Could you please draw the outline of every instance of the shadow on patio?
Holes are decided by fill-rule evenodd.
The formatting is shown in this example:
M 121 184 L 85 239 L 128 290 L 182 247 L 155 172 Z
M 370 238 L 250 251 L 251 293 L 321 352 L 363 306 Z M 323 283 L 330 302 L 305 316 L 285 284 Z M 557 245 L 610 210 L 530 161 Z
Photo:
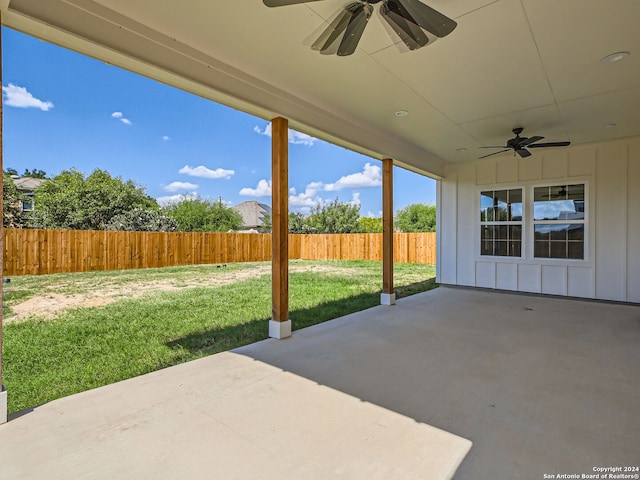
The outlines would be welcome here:
M 295 332 L 292 340 L 268 340 L 52 402 L 0 427 L 0 462 L 4 478 L 292 478 L 363 478 L 434 479 L 449 478 L 464 457 L 454 479 L 537 479 L 546 474 L 592 473 L 594 467 L 632 465 L 636 461 L 640 415 L 640 307 L 442 287 L 398 301 L 396 307 L 377 307 Z

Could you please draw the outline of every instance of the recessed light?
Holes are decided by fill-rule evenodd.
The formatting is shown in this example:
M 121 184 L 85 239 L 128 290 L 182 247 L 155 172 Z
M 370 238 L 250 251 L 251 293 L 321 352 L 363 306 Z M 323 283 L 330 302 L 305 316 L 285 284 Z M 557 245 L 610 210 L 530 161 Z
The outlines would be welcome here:
M 601 63 L 607 64 L 614 63 L 618 62 L 626 58 L 630 55 L 630 52 L 624 51 L 620 51 L 622 52 L 618 52 L 610 54 L 602 58 Z
M 609 123 L 605 125 L 604 128 L 614 128 L 618 125 L 615 123 Z
M 408 115 L 409 113 L 408 111 L 404 110 L 399 110 L 395 112 L 395 115 L 398 117 L 403 117 Z
M 459 147 L 461 148 L 457 148 L 456 151 L 459 152 L 463 152 L 467 151 L 467 148 L 463 147 Z

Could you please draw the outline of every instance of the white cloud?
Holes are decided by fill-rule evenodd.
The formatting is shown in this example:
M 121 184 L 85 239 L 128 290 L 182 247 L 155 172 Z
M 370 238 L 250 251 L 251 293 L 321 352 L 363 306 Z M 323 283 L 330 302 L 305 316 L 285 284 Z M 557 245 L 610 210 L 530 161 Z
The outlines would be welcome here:
M 170 140 L 170 137 L 165 135 L 165 136 L 162 137 L 163 142 L 164 141 L 166 141 Z
M 240 190 L 239 195 L 244 196 L 253 196 L 257 197 L 270 196 L 272 193 L 272 184 L 271 180 L 261 179 L 255 189 L 245 187 Z
M 356 206 L 361 207 L 360 192 L 353 192 L 351 201 L 345 202 L 347 203 Z
M 381 186 L 382 182 L 381 167 L 367 163 L 363 167 L 363 172 L 342 176 L 339 180 L 332 184 L 327 184 L 323 187 L 325 191 L 336 191 L 351 188 L 360 188 Z
M 132 125 L 132 123 L 129 119 L 124 117 L 122 112 L 116 111 L 111 114 L 112 117 L 117 119 L 121 121 L 123 123 L 127 125 Z
M 7 87 L 2 86 L 2 90 L 5 95 L 5 105 L 20 108 L 37 108 L 43 111 L 48 111 L 54 107 L 53 103 L 49 101 L 43 101 L 36 98 L 24 87 L 21 87 L 10 83 Z
M 178 171 L 180 174 L 186 174 L 190 176 L 213 179 L 229 179 L 235 174 L 235 170 L 228 170 L 220 168 L 212 170 L 204 166 L 193 167 L 186 165 Z
M 381 186 L 382 180 L 380 167 L 366 163 L 363 168 L 363 172 L 348 175 L 342 177 L 334 183 L 326 184 L 322 182 L 311 182 L 306 187 L 304 193 L 297 193 L 296 188 L 290 188 L 289 205 L 296 207 L 312 207 L 318 204 L 323 205 L 327 205 L 328 201 L 320 197 L 320 193 L 337 191 L 345 189 L 352 189 Z M 361 207 L 360 192 L 352 192 L 352 200 L 345 202 L 354 205 Z
M 302 207 L 312 207 L 319 203 L 322 205 L 325 203 L 323 199 L 317 193 L 323 189 L 323 182 L 312 182 L 305 187 L 305 192 L 297 194 L 294 188 L 290 189 L 289 203 L 291 206 Z
M 289 143 L 294 144 L 298 144 L 310 146 L 313 146 L 314 142 L 317 141 L 317 138 L 289 129 L 288 132 L 288 139 Z M 270 137 L 272 136 L 272 129 L 271 122 L 265 126 L 264 130 L 259 128 L 261 127 L 255 126 L 253 132 Z
M 155 198 L 160 206 L 166 206 L 173 203 L 177 203 L 187 199 L 192 199 L 199 198 L 195 192 L 188 194 L 178 194 L 170 196 L 164 196 Z
M 199 188 L 199 185 L 188 182 L 182 182 L 176 181 L 164 187 L 165 191 L 174 192 L 182 190 L 195 190 Z

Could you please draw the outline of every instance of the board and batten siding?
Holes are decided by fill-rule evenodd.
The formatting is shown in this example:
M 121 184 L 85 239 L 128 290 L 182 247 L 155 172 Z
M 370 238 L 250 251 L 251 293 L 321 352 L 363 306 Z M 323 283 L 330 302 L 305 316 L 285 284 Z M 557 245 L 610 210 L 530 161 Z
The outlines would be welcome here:
M 446 176 L 438 184 L 438 214 L 437 281 L 446 284 L 640 303 L 640 138 L 629 139 L 559 149 L 535 150 L 532 157 L 523 158 L 507 155 L 449 167 Z M 528 200 L 532 186 L 573 184 L 585 183 L 585 260 L 537 259 L 533 257 L 533 223 L 525 220 L 523 234 L 523 258 L 480 256 L 480 191 L 522 187 Z M 531 201 L 525 200 L 524 216 L 531 218 Z

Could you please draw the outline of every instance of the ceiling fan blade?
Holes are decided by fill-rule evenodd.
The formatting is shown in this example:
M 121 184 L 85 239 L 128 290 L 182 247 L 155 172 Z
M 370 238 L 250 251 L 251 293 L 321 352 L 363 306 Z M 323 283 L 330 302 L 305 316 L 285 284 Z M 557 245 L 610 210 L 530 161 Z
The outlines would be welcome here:
M 399 7 L 396 1 L 390 0 L 386 0 L 379 10 L 382 17 L 391 27 L 405 45 L 411 50 L 415 50 L 424 46 L 430 41 L 425 33 L 419 26 L 405 17 Z
M 556 147 L 569 146 L 571 142 L 567 141 L 563 141 L 561 142 L 550 142 L 546 143 L 529 145 L 528 148 L 537 148 L 552 147 Z
M 323 54 L 331 54 L 336 53 L 342 39 L 342 37 L 347 28 L 352 17 L 352 13 L 348 8 L 360 5 L 359 3 L 352 3 L 344 8 L 311 46 L 313 50 L 319 51 Z
M 320 1 L 318 0 L 263 0 L 263 3 L 268 7 L 275 7 L 291 5 L 311 2 L 314 1 Z
M 524 158 L 528 157 L 532 155 L 527 149 L 523 148 L 519 148 L 514 151 L 521 157 Z
M 507 146 L 481 146 L 477 148 L 497 148 L 508 149 L 511 147 Z
M 507 149 L 503 150 L 479 157 L 477 158 L 480 159 L 486 158 L 488 157 L 499 154 L 509 151 L 511 149 Z
M 440 38 L 444 37 L 451 33 L 457 26 L 456 22 L 430 7 L 422 3 L 418 0 L 392 0 L 403 8 L 400 9 L 405 10 L 407 15 L 403 15 L 407 20 L 416 24 L 427 31 Z
M 545 137 L 539 136 L 533 136 L 533 137 L 522 139 L 524 140 L 520 142 L 519 145 L 521 147 L 527 146 L 544 138 Z
M 337 52 L 337 56 L 345 56 L 353 54 L 361 38 L 370 17 L 373 12 L 373 7 L 369 3 L 365 4 L 359 4 L 349 11 L 352 11 L 352 16 L 347 27 Z

